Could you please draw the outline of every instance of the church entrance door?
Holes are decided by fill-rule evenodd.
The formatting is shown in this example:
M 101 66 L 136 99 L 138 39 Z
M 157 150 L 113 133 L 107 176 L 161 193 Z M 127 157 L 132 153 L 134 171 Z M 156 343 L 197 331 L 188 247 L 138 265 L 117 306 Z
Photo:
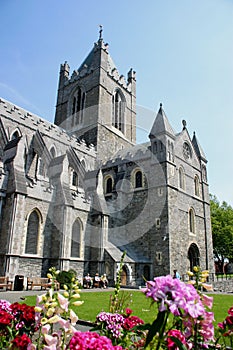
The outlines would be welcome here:
M 188 258 L 190 262 L 190 271 L 193 271 L 193 267 L 195 266 L 199 266 L 200 264 L 200 255 L 199 250 L 196 244 L 192 243 L 189 248 L 188 253 Z
M 126 268 L 127 267 L 123 266 L 121 274 L 121 285 L 127 285 L 127 273 Z

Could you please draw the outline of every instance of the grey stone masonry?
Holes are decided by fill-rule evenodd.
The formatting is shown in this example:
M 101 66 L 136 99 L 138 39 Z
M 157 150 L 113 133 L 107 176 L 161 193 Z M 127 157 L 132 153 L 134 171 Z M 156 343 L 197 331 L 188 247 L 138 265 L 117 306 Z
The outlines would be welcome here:
M 61 64 L 54 124 L 5 100 L 0 98 L 0 275 L 8 275 L 12 281 L 17 274 L 25 277 L 45 276 L 51 266 L 64 270 L 74 269 L 80 279 L 87 273 L 107 273 L 111 286 L 115 283 L 123 252 L 126 252 L 121 274 L 121 283 L 125 286 L 139 286 L 156 276 L 172 274 L 175 268 L 183 275 L 196 265 L 213 273 L 214 269 L 206 157 L 195 134 L 191 138 L 184 120 L 181 132 L 175 133 L 161 104 L 145 144 L 136 144 L 136 74 L 131 68 L 126 78 L 120 74 L 110 55 L 108 47 L 101 35 L 81 65 L 71 74 L 68 62 Z

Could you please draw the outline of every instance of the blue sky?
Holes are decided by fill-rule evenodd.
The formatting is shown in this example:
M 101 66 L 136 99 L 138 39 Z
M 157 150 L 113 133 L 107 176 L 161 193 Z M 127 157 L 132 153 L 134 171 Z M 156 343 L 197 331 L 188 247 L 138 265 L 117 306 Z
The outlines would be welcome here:
M 216 195 L 220 201 L 224 200 L 233 206 L 233 163 L 232 159 L 233 139 L 233 0 L 186 0 L 110 1 L 46 0 L 0 0 L 1 20 L 0 24 L 1 36 L 0 65 L 0 96 L 52 122 L 54 117 L 59 69 L 61 63 L 68 61 L 72 71 L 78 68 L 98 38 L 98 25 L 102 24 L 104 29 L 103 34 L 104 41 L 109 43 L 109 51 L 120 73 L 126 76 L 131 66 L 137 73 L 137 105 L 142 106 L 138 119 L 139 143 L 146 140 L 161 101 L 173 128 L 178 132 L 182 129 L 181 121 L 185 118 L 191 137 L 194 130 L 208 158 L 208 176 L 211 193 Z

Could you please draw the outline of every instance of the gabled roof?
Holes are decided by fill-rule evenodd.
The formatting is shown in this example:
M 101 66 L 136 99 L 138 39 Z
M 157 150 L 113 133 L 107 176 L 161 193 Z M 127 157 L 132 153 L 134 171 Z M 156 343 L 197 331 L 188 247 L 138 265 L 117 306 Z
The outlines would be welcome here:
M 197 154 L 197 155 L 201 160 L 206 161 L 207 161 L 205 154 L 195 134 L 195 131 L 193 137 L 192 142 L 193 146 Z
M 166 134 L 174 138 L 175 136 L 174 130 L 172 128 L 164 111 L 162 107 L 162 104 L 160 104 L 160 107 L 156 117 L 150 133 L 149 136 L 151 138 L 155 137 L 161 134 Z
M 123 252 L 117 247 L 110 242 L 108 240 L 105 244 L 105 247 L 104 247 L 106 251 L 112 258 L 115 262 L 120 262 L 122 257 Z M 126 254 L 124 259 L 124 263 L 131 263 L 136 262 L 132 259 Z

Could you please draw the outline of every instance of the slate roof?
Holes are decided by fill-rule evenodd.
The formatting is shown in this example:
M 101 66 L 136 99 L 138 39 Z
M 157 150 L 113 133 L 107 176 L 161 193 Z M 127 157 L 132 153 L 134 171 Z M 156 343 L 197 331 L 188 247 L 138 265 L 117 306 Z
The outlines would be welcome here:
M 150 133 L 150 137 L 156 136 L 161 134 L 165 133 L 173 137 L 175 137 L 175 134 L 173 129 L 170 124 L 166 115 L 162 107 L 162 104 L 160 104 L 160 108 L 158 112 L 155 120 Z
M 206 161 L 206 157 L 204 152 L 195 134 L 195 131 L 193 137 L 192 142 L 193 146 L 199 158 L 200 158 L 205 161 Z

